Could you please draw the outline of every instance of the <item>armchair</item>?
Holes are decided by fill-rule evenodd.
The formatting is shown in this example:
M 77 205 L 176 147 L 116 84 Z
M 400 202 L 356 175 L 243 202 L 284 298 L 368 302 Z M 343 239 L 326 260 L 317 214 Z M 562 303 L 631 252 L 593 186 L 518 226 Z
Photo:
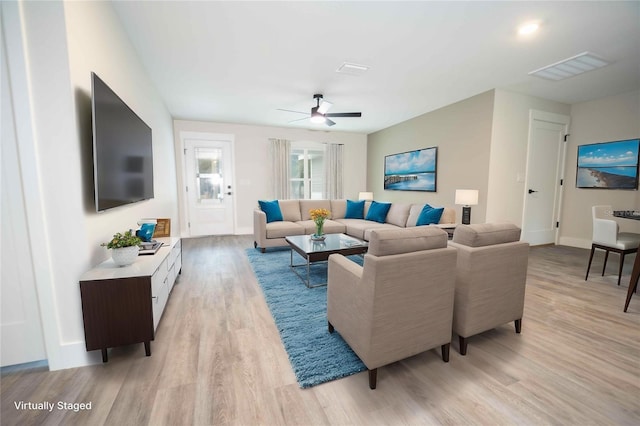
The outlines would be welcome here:
M 377 382 L 377 368 L 440 346 L 443 360 L 448 363 L 451 336 L 456 258 L 456 250 L 447 246 L 447 233 L 443 230 L 429 227 L 407 229 L 381 229 L 372 231 L 363 267 L 337 254 L 329 256 L 327 299 L 328 332 L 337 330 L 367 367 L 369 376 L 369 387 L 375 390 Z
M 449 246 L 458 249 L 453 322 L 453 330 L 459 337 L 460 354 L 466 355 L 467 345 L 467 338 L 511 321 L 515 322 L 515 332 L 520 334 L 524 305 L 525 287 L 528 263 L 529 243 L 519 241 L 521 229 L 512 224 L 488 224 L 458 225 Z

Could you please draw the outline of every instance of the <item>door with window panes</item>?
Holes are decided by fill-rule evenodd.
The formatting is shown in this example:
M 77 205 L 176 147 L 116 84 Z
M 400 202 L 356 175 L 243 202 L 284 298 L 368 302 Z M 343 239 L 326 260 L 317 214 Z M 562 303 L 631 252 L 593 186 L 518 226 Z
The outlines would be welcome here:
M 291 199 L 320 199 L 324 198 L 325 188 L 325 150 L 323 144 L 316 144 L 292 143 L 291 151 L 290 184 L 290 195 Z
M 188 221 L 190 236 L 219 235 L 228 235 L 234 233 L 233 215 L 232 158 L 230 141 L 194 140 L 186 139 L 185 144 L 185 166 L 187 187 Z

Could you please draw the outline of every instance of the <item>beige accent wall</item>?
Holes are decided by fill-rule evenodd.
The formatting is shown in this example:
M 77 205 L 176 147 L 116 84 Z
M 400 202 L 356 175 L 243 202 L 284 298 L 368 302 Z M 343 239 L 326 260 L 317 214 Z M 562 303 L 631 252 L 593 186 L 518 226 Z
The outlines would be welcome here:
M 611 205 L 614 209 L 625 210 L 640 210 L 640 191 L 627 190 L 579 189 L 575 187 L 576 177 L 577 149 L 579 145 L 636 138 L 640 137 L 640 91 L 634 91 L 593 101 L 573 104 L 571 108 L 572 122 L 566 161 L 566 182 L 560 232 L 560 244 L 589 248 L 591 243 L 592 224 L 591 209 L 593 205 Z M 621 231 L 640 233 L 640 221 L 617 219 Z
M 530 109 L 565 115 L 570 115 L 570 105 L 498 89 L 496 89 L 494 105 L 488 180 L 487 211 L 486 217 L 488 222 L 507 221 L 522 226 L 523 209 L 525 192 L 525 187 Z
M 479 204 L 472 207 L 471 223 L 485 223 L 489 168 L 489 157 L 491 141 L 494 91 L 488 91 L 465 100 L 419 116 L 407 121 L 368 135 L 367 190 L 373 191 L 375 200 L 382 201 L 412 203 L 426 202 L 435 206 L 455 207 L 458 224 L 461 217 L 461 206 L 454 206 L 455 189 L 479 189 Z M 437 171 L 437 192 L 403 191 L 394 191 L 384 190 L 384 156 L 434 146 L 438 146 Z
M 280 138 L 295 141 L 307 141 L 325 143 L 337 143 L 344 144 L 344 193 L 346 198 L 357 198 L 359 191 L 364 191 L 366 186 L 366 165 L 364 161 L 367 155 L 367 138 L 365 134 L 342 132 L 333 132 L 240 124 L 174 120 L 174 137 L 178 161 L 176 161 L 178 186 L 184 189 L 182 152 L 180 132 L 198 132 L 234 135 L 236 216 L 236 234 L 253 233 L 253 210 L 259 199 L 273 199 L 272 180 L 269 161 L 269 138 Z M 181 212 L 185 209 L 184 192 L 178 191 Z M 186 232 L 186 211 L 181 216 L 181 230 Z

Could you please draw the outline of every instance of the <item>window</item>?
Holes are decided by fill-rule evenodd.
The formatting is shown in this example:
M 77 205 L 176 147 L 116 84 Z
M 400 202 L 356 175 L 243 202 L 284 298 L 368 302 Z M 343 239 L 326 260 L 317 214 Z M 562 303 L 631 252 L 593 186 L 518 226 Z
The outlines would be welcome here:
M 223 185 L 221 165 L 222 150 L 218 148 L 195 148 L 196 172 L 197 202 L 205 204 L 218 203 L 222 203 L 223 196 L 222 189 Z
M 290 195 L 291 199 L 323 199 L 325 191 L 325 146 L 321 144 L 297 142 L 292 142 L 291 146 L 290 163 Z

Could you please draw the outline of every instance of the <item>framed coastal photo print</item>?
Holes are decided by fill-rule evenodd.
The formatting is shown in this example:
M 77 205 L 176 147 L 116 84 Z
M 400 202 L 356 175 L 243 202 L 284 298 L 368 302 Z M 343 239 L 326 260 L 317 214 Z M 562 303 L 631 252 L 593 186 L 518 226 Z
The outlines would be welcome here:
M 431 147 L 422 149 L 385 156 L 384 171 L 384 190 L 421 191 L 436 192 L 437 184 L 437 147 Z
M 577 161 L 576 188 L 583 188 L 638 190 L 640 138 L 625 140 L 592 144 L 578 146 Z

